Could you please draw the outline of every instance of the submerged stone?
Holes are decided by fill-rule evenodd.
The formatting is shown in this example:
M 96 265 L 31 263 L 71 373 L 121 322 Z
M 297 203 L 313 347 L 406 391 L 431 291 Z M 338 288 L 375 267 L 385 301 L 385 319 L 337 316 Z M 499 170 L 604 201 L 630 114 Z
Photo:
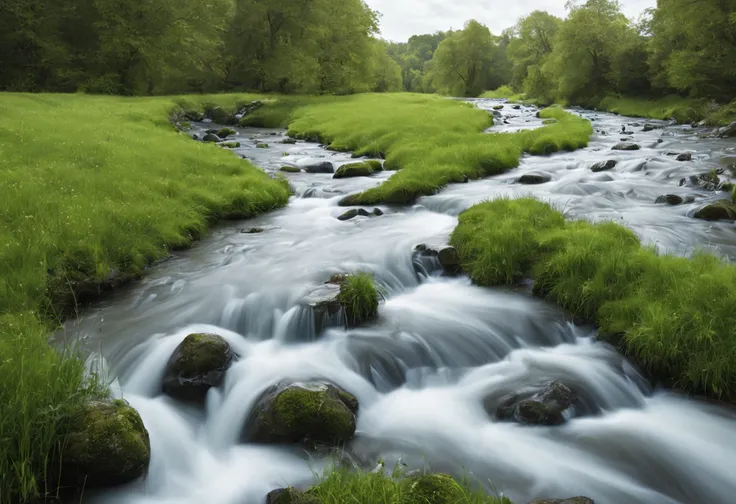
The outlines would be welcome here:
M 137 411 L 124 400 L 116 400 L 111 402 L 93 401 L 87 404 L 72 417 L 61 460 L 62 485 L 75 488 L 112 486 L 128 483 L 144 475 L 150 462 L 150 446 L 149 435 Z
M 462 268 L 458 252 L 453 246 L 432 246 L 424 244 L 420 244 L 415 247 L 415 251 L 424 257 L 436 257 L 445 273 L 452 275 L 460 273 Z
M 241 230 L 241 233 L 248 234 L 257 234 L 265 232 L 264 228 L 258 227 L 254 227 L 252 228 L 248 228 Z
M 563 413 L 573 406 L 576 397 L 573 391 L 560 382 L 554 381 L 537 393 L 528 393 L 515 394 L 506 399 L 499 407 L 495 413 L 499 420 L 512 421 L 525 425 L 540 425 L 551 426 L 563 424 L 566 420 Z
M 246 425 L 245 437 L 249 442 L 275 444 L 293 444 L 300 443 L 312 447 L 317 444 L 339 446 L 351 440 L 355 433 L 358 402 L 354 396 L 330 383 L 320 382 L 281 382 L 267 389 L 256 403 Z
M 661 204 L 665 203 L 672 206 L 679 205 L 683 203 L 683 198 L 677 195 L 672 194 L 663 195 L 658 197 L 655 201 L 656 204 Z
M 521 109 L 521 105 L 520 105 L 517 104 L 512 106 L 512 109 L 519 110 Z
M 317 162 L 309 164 L 304 166 L 304 170 L 308 173 L 325 173 L 330 174 L 334 173 L 334 165 L 330 162 L 325 161 L 323 162 Z
M 551 181 L 551 176 L 547 174 L 539 173 L 530 173 L 521 176 L 518 182 L 521 184 L 531 185 L 542 184 Z
M 631 151 L 640 150 L 641 147 L 637 144 L 629 142 L 621 142 L 613 147 L 612 150 Z
M 166 394 L 183 401 L 194 402 L 203 402 L 209 389 L 220 385 L 232 360 L 232 355 L 229 344 L 220 336 L 213 334 L 189 334 L 176 349 L 172 355 L 167 365 L 163 380 L 163 390 Z
M 350 220 L 358 216 L 365 216 L 367 217 L 371 215 L 367 210 L 360 208 L 362 209 L 352 209 L 345 212 L 337 218 L 338 220 L 345 221 Z
M 691 161 L 692 159 L 692 153 L 688 152 L 684 153 L 682 153 L 677 156 L 676 160 L 682 162 L 687 161 Z
M 617 164 L 617 160 L 605 160 L 607 161 L 602 161 L 595 164 L 590 167 L 591 171 L 596 172 L 600 172 L 610 170 L 614 168 Z

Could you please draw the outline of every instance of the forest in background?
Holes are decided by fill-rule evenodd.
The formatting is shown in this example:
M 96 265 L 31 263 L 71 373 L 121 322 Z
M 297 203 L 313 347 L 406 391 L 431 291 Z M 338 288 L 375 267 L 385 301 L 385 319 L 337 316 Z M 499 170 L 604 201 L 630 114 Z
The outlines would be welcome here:
M 386 42 L 378 37 L 380 15 L 360 0 L 189 0 L 150 2 L 142 0 L 2 0 L 0 20 L 0 89 L 11 91 L 52 91 L 139 95 L 252 90 L 262 92 L 314 94 L 345 94 L 370 91 L 409 91 L 471 97 L 503 85 L 541 101 L 591 104 L 610 94 L 652 97 L 676 94 L 725 102 L 736 97 L 736 0 L 658 0 L 657 8 L 648 10 L 637 20 L 626 19 L 617 0 L 568 1 L 565 20 L 537 10 L 497 36 L 484 25 L 472 19 L 460 30 L 412 36 L 406 43 Z

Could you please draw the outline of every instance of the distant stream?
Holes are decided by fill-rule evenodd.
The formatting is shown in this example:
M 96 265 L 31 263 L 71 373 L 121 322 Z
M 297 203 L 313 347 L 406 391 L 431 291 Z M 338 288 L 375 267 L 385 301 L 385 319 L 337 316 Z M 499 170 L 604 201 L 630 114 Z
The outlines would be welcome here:
M 701 138 L 708 130 L 585 110 L 573 111 L 591 120 L 596 133 L 587 149 L 544 157 L 525 156 L 518 169 L 484 180 L 452 185 L 410 207 L 379 206 L 385 215 L 337 220 L 346 209 L 336 205 L 343 195 L 371 188 L 390 177 L 389 171 L 367 178 L 333 179 L 331 174 L 285 173 L 296 193 L 287 207 L 247 221 L 219 226 L 205 239 L 152 269 L 145 279 L 114 294 L 68 326 L 56 338 L 82 342 L 96 364 L 106 366 L 115 391 L 139 410 L 151 437 L 152 461 L 146 480 L 84 499 L 95 504 L 262 504 L 268 491 L 290 485 L 308 485 L 328 460 L 296 448 L 240 444 L 237 439 L 255 401 L 268 386 L 283 379 L 325 379 L 353 393 L 360 402 L 356 437 L 348 449 L 352 457 L 370 471 L 380 456 L 389 468 L 399 460 L 411 469 L 425 468 L 473 478 L 523 504 L 534 499 L 589 495 L 598 504 L 732 504 L 736 498 L 736 416 L 735 411 L 651 388 L 634 366 L 607 345 L 593 341 L 594 328 L 574 326 L 557 308 L 519 292 L 474 287 L 466 277 L 441 277 L 438 263 L 419 260 L 413 252 L 416 244 L 446 244 L 460 211 L 494 197 L 531 195 L 553 204 L 570 219 L 613 220 L 634 230 L 644 242 L 663 251 L 687 256 L 699 247 L 729 258 L 736 257 L 736 225 L 728 222 L 707 222 L 691 218 L 695 208 L 728 194 L 692 187 L 687 178 L 717 169 L 725 181 L 732 175 L 726 166 L 736 163 L 736 141 Z M 160 393 L 166 361 L 185 336 L 194 332 L 214 332 L 226 338 L 239 358 L 229 370 L 223 388 L 210 391 L 205 411 L 183 405 Z M 371 272 L 386 294 L 377 323 L 350 332 L 335 326 L 318 335 L 306 296 L 334 273 L 360 270 Z M 528 427 L 491 420 L 482 401 L 549 380 L 560 380 L 579 392 L 590 412 L 559 427 Z M 238 128 L 236 153 L 268 171 L 326 160 L 338 166 L 352 161 L 350 154 L 327 151 L 314 143 L 283 144 L 284 130 Z M 491 133 L 542 126 L 533 107 L 514 109 L 506 103 Z M 517 184 L 520 175 L 534 173 L 551 180 L 539 185 Z M 624 137 L 642 146 L 641 150 L 625 152 L 610 149 Z M 672 207 L 654 200 L 671 193 L 693 201 Z M 614 169 L 593 173 L 590 165 L 610 159 L 619 161 Z M 503 101 L 475 99 L 475 105 L 490 112 Z M 196 123 L 192 132 L 201 135 L 212 124 Z M 676 161 L 676 154 L 692 152 L 692 161 Z M 241 233 L 256 226 L 264 229 L 263 233 Z

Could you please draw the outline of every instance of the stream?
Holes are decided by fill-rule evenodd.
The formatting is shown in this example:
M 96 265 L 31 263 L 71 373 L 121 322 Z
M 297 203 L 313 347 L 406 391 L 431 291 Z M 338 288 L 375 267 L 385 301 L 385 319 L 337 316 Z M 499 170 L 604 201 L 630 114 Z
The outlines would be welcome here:
M 297 448 L 242 444 L 237 440 L 253 405 L 265 388 L 283 379 L 331 381 L 355 395 L 360 403 L 356 436 L 348 451 L 370 470 L 381 457 L 389 469 L 399 461 L 410 469 L 424 468 L 473 478 L 522 504 L 535 498 L 592 497 L 597 504 L 733 503 L 736 492 L 736 414 L 733 410 L 652 388 L 634 366 L 612 348 L 593 339 L 595 328 L 576 326 L 556 308 L 522 292 L 474 287 L 467 277 L 442 277 L 439 264 L 412 254 L 416 244 L 446 244 L 460 211 L 492 197 L 532 195 L 557 207 L 570 219 L 614 220 L 634 230 L 644 242 L 664 252 L 686 255 L 701 247 L 726 258 L 736 258 L 736 233 L 732 222 L 705 222 L 691 217 L 701 204 L 728 195 L 679 184 L 681 179 L 736 163 L 736 141 L 701 138 L 706 130 L 585 110 L 573 111 L 591 120 L 596 131 L 588 148 L 544 157 L 523 156 L 520 167 L 503 175 L 449 187 L 408 207 L 379 206 L 385 215 L 337 220 L 348 209 L 337 206 L 341 196 L 374 187 L 392 174 L 334 180 L 330 174 L 285 173 L 295 192 L 287 207 L 250 220 L 217 227 L 205 240 L 151 269 L 145 279 L 110 296 L 54 337 L 81 343 L 90 355 L 89 366 L 104 370 L 113 382 L 113 394 L 124 397 L 139 411 L 150 434 L 152 455 L 148 477 L 131 485 L 84 496 L 92 504 L 262 504 L 268 491 L 290 485 L 308 486 L 329 460 Z M 210 390 L 204 410 L 184 405 L 161 393 L 161 381 L 168 358 L 188 333 L 214 332 L 226 339 L 239 358 L 228 371 L 222 388 Z M 334 273 L 358 270 L 372 273 L 385 294 L 376 323 L 351 331 L 336 326 L 317 332 L 313 312 L 303 301 Z M 482 401 L 497 401 L 506 394 L 549 380 L 560 380 L 576 390 L 591 413 L 556 427 L 530 427 L 490 420 Z M 267 171 L 328 160 L 337 166 L 351 161 L 350 154 L 330 152 L 313 143 L 281 144 L 285 131 L 241 127 L 234 151 Z M 532 106 L 514 110 L 507 103 L 491 132 L 542 126 Z M 696 199 L 676 207 L 654 202 L 664 193 Z M 530 173 L 546 175 L 551 181 L 537 185 L 518 184 L 519 176 Z M 611 151 L 624 136 L 642 146 L 638 151 Z M 614 169 L 594 174 L 589 166 L 612 158 L 619 161 Z M 490 112 L 503 101 L 474 100 L 475 105 Z M 678 162 L 673 154 L 692 152 L 692 161 Z M 198 123 L 192 132 L 201 134 L 213 125 Z M 263 233 L 240 232 L 255 227 L 264 228 Z M 645 122 L 657 128 L 642 132 Z

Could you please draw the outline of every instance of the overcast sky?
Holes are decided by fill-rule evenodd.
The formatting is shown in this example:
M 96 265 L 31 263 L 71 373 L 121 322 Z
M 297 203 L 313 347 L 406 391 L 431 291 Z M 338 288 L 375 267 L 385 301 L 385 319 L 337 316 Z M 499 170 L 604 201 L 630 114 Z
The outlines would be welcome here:
M 439 30 L 461 29 L 467 20 L 475 19 L 488 26 L 494 34 L 500 34 L 502 30 L 511 26 L 521 17 L 535 10 L 544 10 L 561 17 L 565 16 L 565 0 L 365 0 L 370 7 L 382 13 L 380 24 L 383 38 L 394 41 L 405 41 L 412 35 L 417 34 L 432 33 Z M 620 0 L 626 15 L 635 18 L 645 9 L 656 5 L 656 0 Z

